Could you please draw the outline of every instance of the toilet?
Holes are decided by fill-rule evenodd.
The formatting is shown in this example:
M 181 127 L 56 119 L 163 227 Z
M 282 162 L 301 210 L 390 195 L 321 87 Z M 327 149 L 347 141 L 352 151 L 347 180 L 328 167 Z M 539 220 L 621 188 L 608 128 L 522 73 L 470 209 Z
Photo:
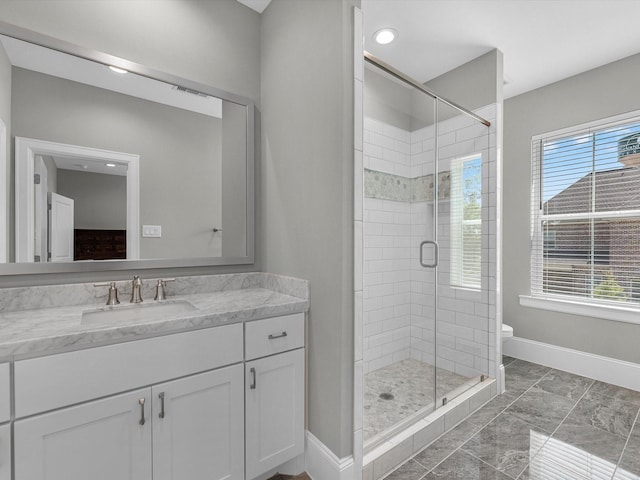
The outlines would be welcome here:
M 503 323 L 502 325 L 501 336 L 503 342 L 509 338 L 513 337 L 513 327 Z

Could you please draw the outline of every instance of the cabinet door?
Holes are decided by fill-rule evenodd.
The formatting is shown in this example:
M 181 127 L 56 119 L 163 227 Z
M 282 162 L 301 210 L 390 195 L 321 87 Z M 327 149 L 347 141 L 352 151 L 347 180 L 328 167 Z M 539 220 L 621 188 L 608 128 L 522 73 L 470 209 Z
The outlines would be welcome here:
M 244 439 L 243 364 L 232 366 L 158 385 L 153 387 L 153 480 L 185 480 L 189 479 L 226 480 L 242 480 L 244 476 Z
M 0 480 L 11 480 L 11 430 L 9 423 L 0 426 Z
M 246 397 L 246 478 L 250 480 L 304 452 L 304 348 L 303 348 L 246 363 Z
M 14 422 L 14 444 L 15 480 L 21 480 L 147 480 L 151 479 L 152 454 L 151 449 L 151 425 L 149 421 L 151 389 L 144 389 L 49 413 Z

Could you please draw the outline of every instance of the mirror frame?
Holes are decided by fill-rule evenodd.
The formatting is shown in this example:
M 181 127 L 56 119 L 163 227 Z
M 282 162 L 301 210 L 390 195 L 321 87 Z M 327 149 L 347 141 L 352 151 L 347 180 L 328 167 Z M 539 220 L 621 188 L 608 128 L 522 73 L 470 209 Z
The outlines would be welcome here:
M 224 91 L 215 87 L 156 70 L 124 59 L 83 47 L 0 21 L 0 34 L 48 48 L 94 62 L 123 68 L 134 74 L 201 92 L 245 107 L 247 115 L 247 129 L 246 150 L 247 154 L 246 191 L 246 256 L 238 257 L 219 257 L 177 258 L 138 260 L 104 260 L 89 262 L 40 263 L 0 263 L 0 275 L 46 274 L 84 272 L 106 272 L 122 270 L 193 267 L 247 265 L 255 263 L 255 179 L 255 104 L 247 98 Z M 9 217 L 13 214 L 7 210 L 4 231 L 5 238 L 8 234 Z M 6 182 L 15 182 L 15 178 L 7 179 Z

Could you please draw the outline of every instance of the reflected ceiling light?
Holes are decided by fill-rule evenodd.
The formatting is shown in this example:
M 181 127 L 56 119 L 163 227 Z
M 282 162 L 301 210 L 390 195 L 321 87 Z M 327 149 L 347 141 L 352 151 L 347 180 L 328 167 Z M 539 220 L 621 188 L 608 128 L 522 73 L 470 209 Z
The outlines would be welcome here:
M 123 74 L 128 73 L 128 71 L 124 69 L 117 67 L 113 66 L 109 66 L 109 69 L 116 73 Z
M 399 33 L 394 29 L 390 28 L 384 28 L 379 30 L 375 33 L 373 37 L 378 44 L 386 45 L 390 43 L 396 39 Z

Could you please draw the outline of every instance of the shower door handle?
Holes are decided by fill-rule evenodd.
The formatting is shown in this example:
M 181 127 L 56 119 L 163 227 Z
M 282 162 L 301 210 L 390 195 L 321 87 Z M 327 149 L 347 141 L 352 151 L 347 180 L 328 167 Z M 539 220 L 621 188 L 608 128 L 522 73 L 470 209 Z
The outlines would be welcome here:
M 427 240 L 420 243 L 420 266 L 427 268 L 435 268 L 438 266 L 439 258 L 439 246 L 437 242 L 431 240 Z M 423 256 L 423 247 L 426 245 L 434 245 L 434 259 L 433 263 L 429 264 L 424 263 Z

